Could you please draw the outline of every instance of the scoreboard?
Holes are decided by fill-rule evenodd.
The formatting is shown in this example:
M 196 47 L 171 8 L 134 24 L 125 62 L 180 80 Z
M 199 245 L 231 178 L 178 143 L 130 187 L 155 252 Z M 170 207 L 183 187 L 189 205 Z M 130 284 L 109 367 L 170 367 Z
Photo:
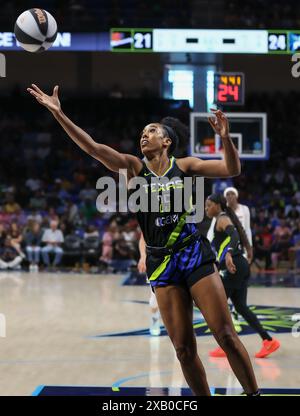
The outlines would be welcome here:
M 174 52 L 195 53 L 228 53 L 251 54 L 292 54 L 300 50 L 300 30 L 240 30 L 218 29 L 214 30 L 210 29 L 178 29 L 116 28 L 112 28 L 110 32 L 110 50 L 116 52 L 162 52 L 170 53 Z
M 300 30 L 238 30 L 218 29 L 214 30 L 208 29 L 170 29 L 136 28 L 113 28 L 108 32 L 90 32 L 86 33 L 66 32 L 59 32 L 55 42 L 49 51 L 69 50 L 76 51 L 101 51 L 124 52 L 189 53 L 218 53 L 249 54 L 293 54 L 300 51 Z M 22 51 L 13 32 L 0 32 L 0 51 L 11 50 Z
M 132 52 L 140 52 L 138 51 L 147 52 L 153 52 L 153 29 L 111 29 L 111 50 L 115 51 Z
M 268 49 L 269 53 L 295 53 L 300 50 L 300 31 L 269 31 L 268 38 Z

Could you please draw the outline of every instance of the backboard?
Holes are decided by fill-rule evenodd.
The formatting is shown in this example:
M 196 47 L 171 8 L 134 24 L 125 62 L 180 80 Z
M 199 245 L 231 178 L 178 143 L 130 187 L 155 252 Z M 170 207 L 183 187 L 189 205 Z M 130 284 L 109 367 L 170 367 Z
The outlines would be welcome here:
M 269 156 L 267 136 L 267 113 L 231 113 L 225 113 L 229 120 L 230 126 L 230 135 L 239 153 L 241 159 L 259 160 L 264 159 L 268 159 Z M 208 121 L 208 118 L 212 113 L 191 113 L 190 119 L 191 135 L 191 155 L 201 158 L 208 159 L 222 158 L 222 142 L 219 136 L 215 134 Z

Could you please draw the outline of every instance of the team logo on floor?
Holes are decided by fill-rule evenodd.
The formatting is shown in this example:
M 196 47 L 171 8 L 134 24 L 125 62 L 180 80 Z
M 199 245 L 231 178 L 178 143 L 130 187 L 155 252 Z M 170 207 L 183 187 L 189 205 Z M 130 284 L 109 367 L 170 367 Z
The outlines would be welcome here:
M 251 305 L 250 309 L 256 314 L 262 325 L 266 330 L 275 333 L 287 333 L 292 332 L 296 336 L 300 335 L 300 308 L 295 308 L 271 306 Z M 194 320 L 193 324 L 196 335 L 199 336 L 211 335 L 211 332 L 202 316 L 196 308 L 194 311 Z M 144 328 L 135 330 L 123 332 L 100 334 L 94 337 L 108 337 L 131 336 L 146 336 L 150 335 L 149 328 Z M 235 330 L 241 335 L 253 334 L 255 332 L 243 318 L 239 316 L 238 319 L 234 319 Z M 160 336 L 164 336 L 167 334 L 165 327 L 161 326 Z M 148 302 L 131 301 L 137 303 L 144 303 L 148 306 Z

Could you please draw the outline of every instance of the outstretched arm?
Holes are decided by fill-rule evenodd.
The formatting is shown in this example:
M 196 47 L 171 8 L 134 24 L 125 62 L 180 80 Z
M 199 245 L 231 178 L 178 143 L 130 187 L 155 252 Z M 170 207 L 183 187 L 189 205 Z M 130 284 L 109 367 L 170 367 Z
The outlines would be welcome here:
M 76 125 L 63 113 L 58 96 L 58 86 L 55 85 L 52 96 L 47 95 L 38 87 L 34 83 L 30 88 L 26 88 L 28 92 L 35 97 L 38 102 L 46 107 L 52 114 L 72 140 L 83 150 L 91 156 L 103 163 L 107 168 L 113 171 L 117 171 L 120 169 L 127 169 L 131 172 L 130 175 L 135 176 L 141 168 L 142 164 L 138 158 L 132 155 L 124 154 L 120 153 L 112 148 L 108 146 L 95 142 L 89 134 Z
M 181 160 L 182 166 L 185 172 L 187 172 L 192 175 L 199 175 L 212 178 L 219 177 L 231 177 L 239 175 L 241 171 L 241 167 L 238 152 L 230 138 L 228 120 L 223 112 L 219 110 L 212 110 L 215 117 L 209 117 L 209 122 L 216 134 L 220 135 L 223 144 L 224 152 L 224 160 L 210 160 L 204 161 L 195 157 L 188 157 Z

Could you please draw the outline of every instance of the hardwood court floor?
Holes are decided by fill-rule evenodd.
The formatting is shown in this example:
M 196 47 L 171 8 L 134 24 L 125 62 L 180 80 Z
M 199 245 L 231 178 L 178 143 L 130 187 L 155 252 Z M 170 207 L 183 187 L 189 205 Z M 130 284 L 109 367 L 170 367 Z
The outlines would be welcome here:
M 147 303 L 150 289 L 146 286 L 121 286 L 124 276 L 118 275 L 93 275 L 1 272 L 0 277 L 0 327 L 0 395 L 31 395 L 38 385 L 57 386 L 113 386 L 170 387 L 174 393 L 186 385 L 172 347 L 167 336 L 153 337 L 146 335 L 134 335 L 134 331 L 148 328 L 149 320 L 149 309 Z M 254 354 L 261 346 L 260 338 L 255 334 L 242 336 L 242 340 L 249 351 L 260 386 L 271 388 L 300 388 L 300 337 L 292 336 L 291 331 L 275 335 L 282 342 L 282 347 L 268 359 L 253 359 Z M 227 359 L 210 359 L 207 352 L 216 345 L 212 335 L 197 337 L 198 351 L 206 369 L 210 386 L 225 387 L 230 392 L 230 387 L 237 388 L 239 384 L 230 369 Z M 249 304 L 281 307 L 300 308 L 300 288 L 249 288 Z M 6 338 L 4 332 L 4 317 L 6 321 Z M 119 334 L 118 336 L 103 336 L 110 334 Z M 118 333 L 129 332 L 126 336 Z

